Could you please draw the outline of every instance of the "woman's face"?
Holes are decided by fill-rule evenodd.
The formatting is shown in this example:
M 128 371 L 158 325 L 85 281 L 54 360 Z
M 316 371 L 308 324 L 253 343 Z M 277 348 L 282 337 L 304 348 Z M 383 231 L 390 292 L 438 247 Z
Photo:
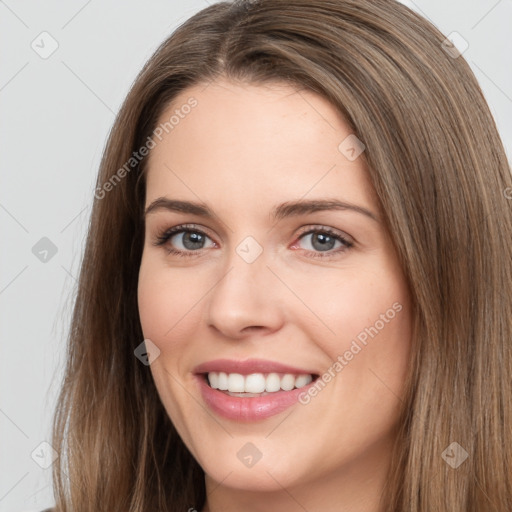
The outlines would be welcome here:
M 244 85 L 219 81 L 185 90 L 161 116 L 161 125 L 149 158 L 146 201 L 146 236 L 139 278 L 138 299 L 143 334 L 161 351 L 150 367 L 159 395 L 179 434 L 210 479 L 227 487 L 257 491 L 302 488 L 310 483 L 337 478 L 373 478 L 386 469 L 404 387 L 410 344 L 410 301 L 407 287 L 359 151 L 363 149 L 335 109 L 319 95 L 285 85 Z

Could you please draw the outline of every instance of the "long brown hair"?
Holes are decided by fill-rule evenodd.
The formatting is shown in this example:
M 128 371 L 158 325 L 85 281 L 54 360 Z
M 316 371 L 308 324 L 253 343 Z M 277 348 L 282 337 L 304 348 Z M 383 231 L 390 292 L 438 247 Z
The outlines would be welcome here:
M 160 401 L 148 368 L 133 355 L 143 338 L 137 309 L 137 283 L 144 236 L 142 217 L 145 195 L 145 158 L 133 157 L 149 140 L 165 107 L 184 89 L 222 76 L 251 83 L 281 81 L 314 91 L 330 101 L 366 146 L 363 156 L 412 293 L 414 305 L 413 350 L 399 430 L 382 509 L 388 512 L 510 512 L 512 508 L 512 199 L 512 175 L 495 123 L 475 78 L 464 58 L 447 49 L 444 35 L 423 18 L 394 0 L 258 0 L 211 5 L 185 22 L 157 50 L 136 79 L 116 119 L 102 159 L 69 337 L 66 372 L 54 420 L 53 446 L 61 454 L 53 469 L 56 511 L 122 511 L 139 512 L 201 510 L 205 502 L 204 473 L 180 439 Z

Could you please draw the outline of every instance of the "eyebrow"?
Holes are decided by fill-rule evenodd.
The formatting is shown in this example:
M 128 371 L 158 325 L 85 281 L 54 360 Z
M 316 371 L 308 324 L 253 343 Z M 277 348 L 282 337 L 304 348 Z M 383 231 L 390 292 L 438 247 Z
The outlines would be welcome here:
M 276 221 L 289 217 L 313 213 L 321 211 L 332 211 L 349 210 L 366 216 L 377 222 L 380 222 L 379 216 L 366 208 L 339 200 L 333 199 L 317 199 L 313 200 L 301 200 L 282 203 L 273 208 L 270 217 Z M 165 197 L 159 197 L 150 204 L 146 209 L 144 213 L 144 218 L 149 214 L 159 210 L 164 210 L 191 214 L 211 219 L 215 217 L 214 213 L 203 203 L 170 199 Z

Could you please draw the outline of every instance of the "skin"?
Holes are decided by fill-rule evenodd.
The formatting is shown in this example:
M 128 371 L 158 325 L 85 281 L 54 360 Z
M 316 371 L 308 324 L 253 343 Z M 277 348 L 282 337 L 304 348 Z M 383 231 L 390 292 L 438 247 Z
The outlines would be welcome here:
M 199 85 L 182 92 L 160 117 L 163 123 L 192 96 L 198 103 L 151 151 L 148 163 L 146 207 L 160 197 L 206 203 L 216 216 L 210 219 L 193 214 L 157 209 L 146 215 L 146 236 L 139 276 L 138 299 L 143 332 L 161 351 L 150 367 L 162 403 L 186 445 L 205 471 L 208 500 L 202 512 L 235 511 L 380 511 L 379 499 L 385 484 L 408 363 L 411 338 L 410 295 L 366 169 L 363 155 L 351 161 L 337 147 L 351 132 L 344 120 L 328 101 L 314 93 L 282 84 L 253 85 L 220 79 L 207 86 Z M 198 364 L 218 358 L 238 359 L 261 358 L 315 370 L 321 376 L 366 328 L 372 326 L 397 302 L 402 309 L 362 348 L 306 406 L 298 403 L 274 417 L 246 424 L 219 417 L 204 404 L 192 371 Z M 271 208 L 285 201 L 333 198 L 371 210 L 377 220 L 352 210 L 319 211 L 272 221 Z M 194 249 L 185 233 L 177 233 L 162 246 L 153 245 L 157 237 L 168 228 L 191 223 L 207 235 L 200 249 Z M 312 234 L 301 236 L 312 229 L 329 228 L 354 243 L 347 249 L 340 241 L 322 246 Z M 252 264 L 244 260 L 235 249 L 249 235 L 264 249 Z M 249 441 L 263 454 L 260 460 L 250 468 L 241 463 L 236 453 Z M 189 258 L 169 254 L 169 248 L 196 253 Z

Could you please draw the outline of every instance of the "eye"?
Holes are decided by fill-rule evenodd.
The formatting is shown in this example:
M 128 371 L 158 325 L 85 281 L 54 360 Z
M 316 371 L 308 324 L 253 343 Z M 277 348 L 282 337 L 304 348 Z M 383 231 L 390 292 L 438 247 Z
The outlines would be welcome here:
M 295 242 L 292 248 L 298 248 L 298 244 L 302 241 L 306 241 L 305 245 L 306 245 L 305 249 L 309 252 L 312 257 L 317 257 L 321 258 L 326 257 L 330 257 L 338 253 L 346 251 L 352 247 L 353 247 L 354 243 L 341 234 L 334 231 L 329 228 L 321 227 L 323 228 L 309 229 L 304 233 L 302 233 L 297 242 Z
M 167 251 L 171 254 L 182 256 L 194 256 L 205 248 L 205 244 L 208 239 L 213 243 L 209 246 L 215 246 L 215 244 L 208 235 L 199 229 L 189 225 L 181 225 L 168 229 L 157 235 L 154 245 L 159 246 L 167 245 Z
M 169 254 L 186 257 L 195 256 L 199 255 L 203 249 L 210 247 L 215 247 L 216 243 L 202 230 L 192 225 L 180 225 L 165 230 L 157 235 L 155 241 L 153 242 L 155 246 L 164 246 Z M 306 227 L 298 239 L 291 247 L 293 249 L 301 248 L 306 250 L 309 256 L 317 258 L 327 258 L 346 251 L 352 247 L 354 243 L 340 233 L 338 233 L 329 228 L 325 227 L 313 229 Z M 306 243 L 301 247 L 300 245 L 303 240 Z M 206 245 L 209 240 L 210 245 Z

